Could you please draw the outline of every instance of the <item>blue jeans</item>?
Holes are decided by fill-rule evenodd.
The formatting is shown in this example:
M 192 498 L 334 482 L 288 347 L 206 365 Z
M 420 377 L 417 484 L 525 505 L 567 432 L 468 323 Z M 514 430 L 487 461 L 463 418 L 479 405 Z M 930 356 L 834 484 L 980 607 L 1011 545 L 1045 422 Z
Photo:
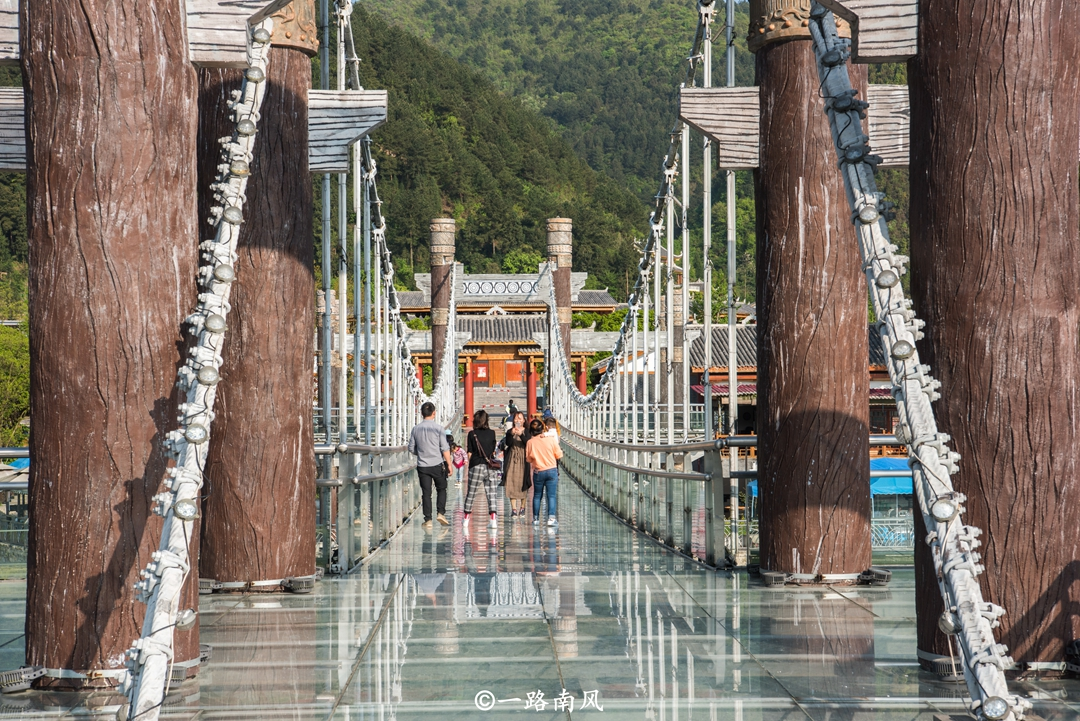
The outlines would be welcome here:
M 533 479 L 534 490 L 533 501 L 533 514 L 535 520 L 540 518 L 541 501 L 546 489 L 547 498 L 548 516 L 553 517 L 557 516 L 557 500 L 558 468 L 534 472 Z

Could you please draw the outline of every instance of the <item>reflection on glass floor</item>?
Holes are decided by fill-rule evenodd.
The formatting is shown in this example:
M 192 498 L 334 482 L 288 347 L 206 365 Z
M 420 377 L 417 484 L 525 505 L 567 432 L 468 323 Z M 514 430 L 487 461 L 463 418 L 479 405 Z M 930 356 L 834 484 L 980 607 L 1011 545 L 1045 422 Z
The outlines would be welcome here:
M 616 521 L 568 482 L 560 487 L 560 526 L 555 530 L 501 517 L 498 529 L 487 529 L 482 500 L 470 530 L 462 528 L 460 489 L 451 488 L 453 525 L 425 531 L 415 519 L 358 573 L 342 580 L 324 580 L 311 596 L 259 595 L 205 597 L 201 607 L 202 641 L 214 645 L 214 657 L 195 680 L 172 691 L 164 719 L 331 719 L 335 720 L 561 718 L 668 721 L 857 721 L 865 719 L 938 721 L 965 718 L 964 686 L 939 682 L 920 673 L 915 662 L 913 573 L 900 569 L 889 588 L 765 589 L 742 574 L 716 574 L 657 546 Z M 57 719 L 116 714 L 117 697 L 30 693 L 0 698 L 0 716 Z M 22 663 L 22 583 L 0 583 L 0 663 L 11 669 Z M 1035 712 L 1045 719 L 1080 718 L 1080 682 L 1029 684 L 1018 690 L 1035 697 Z

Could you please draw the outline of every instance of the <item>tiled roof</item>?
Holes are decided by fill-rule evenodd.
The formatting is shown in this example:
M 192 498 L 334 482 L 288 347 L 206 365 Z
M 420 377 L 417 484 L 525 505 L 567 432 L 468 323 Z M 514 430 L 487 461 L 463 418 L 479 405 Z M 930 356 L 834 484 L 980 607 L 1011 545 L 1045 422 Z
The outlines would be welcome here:
M 428 309 L 428 301 L 425 294 L 421 291 L 397 291 L 397 296 L 400 307 L 404 309 Z
M 737 332 L 737 362 L 740 367 L 757 367 L 757 327 L 753 325 L 739 325 Z M 728 328 L 725 326 L 713 327 L 713 368 L 726 366 L 727 360 Z M 872 325 L 868 327 L 869 341 L 869 364 L 873 366 L 883 366 L 886 362 L 882 343 L 879 335 Z M 693 367 L 703 367 L 705 362 L 704 336 L 693 341 L 690 350 L 690 360 Z
M 613 307 L 617 305 L 617 301 L 613 298 L 607 290 L 583 290 L 579 292 L 577 297 L 574 302 L 574 305 L 594 307 L 597 306 L 608 306 Z
M 756 366 L 756 348 L 757 328 L 753 325 L 739 325 L 737 329 L 737 362 L 740 367 Z M 713 367 L 727 366 L 728 329 L 726 325 L 721 327 L 713 326 Z M 705 352 L 704 333 L 696 340 L 691 344 L 689 355 L 692 367 L 703 367 L 705 360 Z
M 457 331 L 471 333 L 470 343 L 534 343 L 533 334 L 544 333 L 548 330 L 548 318 L 544 315 L 470 316 L 472 315 L 457 315 Z

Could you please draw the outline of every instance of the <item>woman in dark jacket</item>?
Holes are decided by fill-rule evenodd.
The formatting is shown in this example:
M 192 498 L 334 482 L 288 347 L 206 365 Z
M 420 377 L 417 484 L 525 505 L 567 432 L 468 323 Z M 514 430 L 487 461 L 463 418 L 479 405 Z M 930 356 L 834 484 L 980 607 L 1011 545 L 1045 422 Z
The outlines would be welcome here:
M 504 448 L 503 476 L 506 494 L 510 501 L 512 518 L 525 515 L 525 505 L 531 486 L 531 469 L 525 458 L 526 445 L 531 436 L 530 432 L 526 426 L 524 413 L 517 411 L 511 416 L 511 426 L 500 445 Z
M 466 448 L 469 460 L 468 487 L 464 503 L 464 523 L 469 524 L 473 504 L 476 496 L 482 486 L 485 491 L 490 519 L 489 525 L 493 528 L 497 527 L 496 510 L 499 471 L 492 467 L 496 457 L 496 433 L 489 428 L 489 417 L 486 411 L 480 410 L 473 415 L 473 430 L 468 434 Z

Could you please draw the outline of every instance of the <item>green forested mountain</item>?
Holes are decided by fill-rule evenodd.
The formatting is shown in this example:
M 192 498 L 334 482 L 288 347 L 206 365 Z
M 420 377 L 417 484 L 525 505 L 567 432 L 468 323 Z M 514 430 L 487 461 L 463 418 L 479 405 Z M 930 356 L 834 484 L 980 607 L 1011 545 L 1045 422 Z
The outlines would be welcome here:
M 480 71 L 502 91 L 551 119 L 576 152 L 598 171 L 603 172 L 646 199 L 656 191 L 660 165 L 667 146 L 667 132 L 676 120 L 678 86 L 683 80 L 697 22 L 696 2 L 685 0 L 625 0 L 615 3 L 598 0 L 364 0 L 363 4 L 415 34 L 430 40 L 442 51 Z M 736 29 L 737 85 L 753 85 L 753 57 L 746 51 L 747 5 L 740 2 Z M 724 83 L 723 40 L 717 37 L 714 84 Z M 722 34 L 723 15 L 716 30 Z
M 683 79 L 697 21 L 697 3 L 691 0 L 625 0 L 617 4 L 601 0 L 363 0 L 361 4 L 436 45 L 442 51 L 481 72 L 502 91 L 543 114 L 591 167 L 610 176 L 647 202 L 659 185 L 661 163 L 677 113 L 677 90 Z M 752 173 L 740 172 L 737 184 L 737 295 L 753 301 L 756 269 Z M 690 269 L 696 278 L 701 273 L 701 139 L 695 135 L 691 159 L 692 201 L 688 212 L 691 235 Z M 718 299 L 726 293 L 725 208 L 722 177 L 714 174 L 713 244 L 714 286 Z M 890 170 L 878 175 L 882 188 L 898 206 L 898 219 L 891 225 L 895 242 L 907 250 L 907 171 Z M 754 84 L 754 61 L 746 46 L 749 17 L 748 3 L 740 2 L 735 8 L 736 85 L 746 86 Z M 713 83 L 718 86 L 726 81 L 723 35 L 723 12 L 717 17 Z M 906 83 L 903 65 L 871 67 L 871 83 Z M 715 303 L 720 314 L 724 303 Z
M 545 252 L 545 219 L 558 216 L 573 218 L 575 229 L 575 268 L 590 271 L 592 284 L 609 288 L 623 298 L 638 256 L 633 241 L 645 235 L 649 213 L 642 203 L 620 184 L 590 168 L 544 118 L 518 100 L 504 96 L 489 80 L 358 4 L 353 15 L 358 55 L 362 58 L 361 81 L 365 86 L 390 90 L 389 122 L 373 134 L 380 170 L 380 190 L 389 225 L 388 240 L 399 262 L 399 276 L 410 281 L 412 270 L 428 270 L 427 221 L 446 214 L 459 220 L 458 257 L 472 272 L 491 271 L 521 263 L 523 254 Z

